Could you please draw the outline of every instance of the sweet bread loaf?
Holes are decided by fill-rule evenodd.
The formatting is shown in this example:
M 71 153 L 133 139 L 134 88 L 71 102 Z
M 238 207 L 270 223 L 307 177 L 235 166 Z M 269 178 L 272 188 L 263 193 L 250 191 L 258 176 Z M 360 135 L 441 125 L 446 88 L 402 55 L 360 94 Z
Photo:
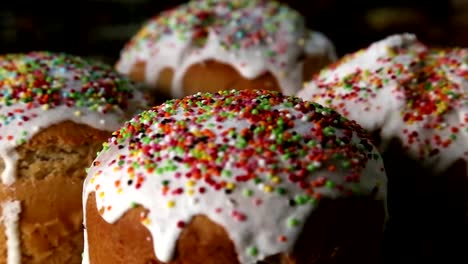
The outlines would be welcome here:
M 177 98 L 198 92 L 215 92 L 228 89 L 264 89 L 280 91 L 288 95 L 295 94 L 301 87 L 305 77 L 309 77 L 336 58 L 332 42 L 321 33 L 307 29 L 303 17 L 296 11 L 276 1 L 264 0 L 217 1 L 209 0 L 192 0 L 187 3 L 161 13 L 148 21 L 140 30 L 125 46 L 115 68 L 120 72 L 129 75 L 132 79 L 145 83 L 163 95 Z
M 386 215 L 386 176 L 380 156 L 360 127 L 329 109 L 272 91 L 244 90 L 213 93 L 200 93 L 177 100 L 172 100 L 134 117 L 121 129 L 114 133 L 90 168 L 84 186 L 83 201 L 87 242 L 84 263 L 97 264 L 141 264 L 145 263 L 196 264 L 240 264 L 267 263 L 277 264 L 324 263 L 379 263 L 380 249 Z
M 460 48 L 439 49 L 430 47 L 422 43 L 412 34 L 392 35 L 355 53 L 346 56 L 335 64 L 325 69 L 298 93 L 299 97 L 319 103 L 332 108 L 348 118 L 355 120 L 374 135 L 374 142 L 382 153 L 389 180 L 389 206 L 390 216 L 388 234 L 390 246 L 389 257 L 396 263 L 401 262 L 400 256 L 405 256 L 405 260 L 417 263 L 466 263 L 468 259 L 464 246 L 457 241 L 468 235 L 468 165 L 468 49 Z
M 45 52 L 32 52 L 25 54 L 12 54 L 0 56 L 0 170 L 1 174 L 0 195 L 1 214 L 0 235 L 0 263 L 11 264 L 27 263 L 72 264 L 80 263 L 83 244 L 81 195 L 85 169 L 94 159 L 99 148 L 112 131 L 118 128 L 145 103 L 142 95 L 127 78 L 114 71 L 111 67 L 66 54 Z

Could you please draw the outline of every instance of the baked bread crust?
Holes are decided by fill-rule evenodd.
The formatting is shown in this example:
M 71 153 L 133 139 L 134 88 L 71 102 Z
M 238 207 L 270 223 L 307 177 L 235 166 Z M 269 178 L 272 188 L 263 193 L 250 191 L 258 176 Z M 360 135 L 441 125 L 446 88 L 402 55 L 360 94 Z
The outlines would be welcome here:
M 82 220 L 83 221 L 81 200 L 83 179 L 86 175 L 84 169 L 91 163 L 102 144 L 111 132 L 98 130 L 88 126 L 66 121 L 47 128 L 36 134 L 31 140 L 16 149 L 19 156 L 17 180 L 11 186 L 0 185 L 0 204 L 12 200 L 21 201 L 21 211 L 19 223 L 19 234 L 21 245 L 21 263 L 42 263 L 61 264 L 65 263 L 76 264 L 81 263 L 81 254 L 83 247 Z M 5 231 L 4 225 L 0 225 L 0 263 L 6 263 L 7 255 Z M 0 160 L 0 171 L 4 170 L 4 163 Z
M 105 221 L 101 216 L 96 206 L 95 194 L 91 193 L 87 200 L 86 209 L 87 235 L 89 246 L 89 256 L 91 264 L 217 264 L 239 264 L 236 251 L 224 228 L 202 215 L 195 216 L 192 220 L 184 229 L 178 240 L 174 260 L 166 263 L 157 260 L 154 254 L 152 237 L 147 228 L 140 223 L 141 215 L 147 212 L 143 207 L 137 207 L 126 212 L 119 220 L 112 224 Z M 383 238 L 382 227 L 385 217 L 385 211 L 380 202 L 376 201 L 374 197 L 365 197 L 361 199 L 335 200 L 324 201 L 306 224 L 293 253 L 270 256 L 264 260 L 256 263 L 275 264 L 327 264 L 352 263 L 375 264 L 382 263 L 381 247 Z
M 265 263 L 307 264 L 315 263 L 379 263 L 379 249 L 386 217 L 386 177 L 382 161 L 362 129 L 353 122 L 320 105 L 266 90 L 236 90 L 213 93 L 200 93 L 177 100 L 172 100 L 138 115 L 113 134 L 89 169 L 84 185 L 83 202 L 85 213 L 86 242 L 84 263 L 98 264 L 117 263 L 166 263 L 175 264 L 214 263 L 238 264 Z
M 320 32 L 309 30 L 302 15 L 288 6 L 277 1 L 263 0 L 242 0 L 235 3 L 228 1 L 193 0 L 166 11 L 148 20 L 142 28 L 126 44 L 115 67 L 118 71 L 146 84 L 167 97 L 178 98 L 198 92 L 216 92 L 220 90 L 243 89 L 266 89 L 280 91 L 287 95 L 294 95 L 301 87 L 303 82 L 322 68 L 336 59 L 335 49 L 331 41 Z

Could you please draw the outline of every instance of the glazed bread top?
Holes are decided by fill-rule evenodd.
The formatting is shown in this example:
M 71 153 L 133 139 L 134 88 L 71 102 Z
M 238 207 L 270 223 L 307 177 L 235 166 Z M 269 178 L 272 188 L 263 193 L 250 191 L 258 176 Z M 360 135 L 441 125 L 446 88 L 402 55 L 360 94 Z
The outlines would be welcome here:
M 422 164 L 436 172 L 442 171 L 458 160 L 468 160 L 468 49 L 459 48 L 445 49 L 435 49 L 425 46 L 411 33 L 392 36 L 372 44 L 367 48 L 346 56 L 334 65 L 323 70 L 299 92 L 298 96 L 306 100 L 311 100 L 332 108 L 347 117 L 356 121 L 370 131 L 380 130 L 382 141 L 381 151 L 384 151 L 390 140 L 395 138 L 401 140 L 403 146 L 413 158 L 422 162 Z
M 233 66 L 240 74 L 246 78 L 252 79 L 268 71 L 272 73 L 280 84 L 283 93 L 293 95 L 302 84 L 302 62 L 305 57 L 314 55 L 335 58 L 334 48 L 330 41 L 321 33 L 308 30 L 305 25 L 304 18 L 296 11 L 275 1 L 267 0 L 194 0 L 162 13 L 148 21 L 143 27 L 126 45 L 116 66 L 119 71 L 127 75 L 138 62 L 145 62 L 146 82 L 153 84 L 157 81 L 162 70 L 169 67 L 174 70 L 172 93 L 173 97 L 181 97 L 183 93 L 182 80 L 187 69 L 192 65 L 211 59 Z
M 1 178 L 3 184 L 10 185 L 15 181 L 16 161 L 18 157 L 16 153 L 16 148 L 31 139 L 38 131 L 51 125 L 68 120 L 81 124 L 85 124 L 100 130 L 113 131 L 117 129 L 139 109 L 144 108 L 145 102 L 142 93 L 137 90 L 127 78 L 120 75 L 108 66 L 66 54 L 45 52 L 32 52 L 25 54 L 11 54 L 0 56 L 0 157 L 4 160 L 5 166 Z
M 85 206 L 89 195 L 94 192 L 98 209 L 104 220 L 111 223 L 116 221 L 127 211 L 139 204 L 149 211 L 141 219 L 141 224 L 147 227 L 153 237 L 155 254 L 159 260 L 166 262 L 172 259 L 178 238 L 184 226 L 196 215 L 205 215 L 225 228 L 236 249 L 240 263 L 252 263 L 274 254 L 291 252 L 305 223 L 323 199 L 334 199 L 366 195 L 381 201 L 384 207 L 386 196 L 386 176 L 381 157 L 357 124 L 320 105 L 269 91 L 225 91 L 214 94 L 200 93 L 177 100 L 172 100 L 134 117 L 121 129 L 114 133 L 90 168 L 84 186 L 83 202 Z

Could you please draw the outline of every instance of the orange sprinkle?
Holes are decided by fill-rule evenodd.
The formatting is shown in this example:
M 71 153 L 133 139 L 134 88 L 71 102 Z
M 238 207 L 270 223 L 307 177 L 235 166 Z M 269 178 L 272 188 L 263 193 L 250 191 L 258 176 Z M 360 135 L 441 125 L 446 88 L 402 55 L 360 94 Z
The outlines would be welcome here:
M 278 241 L 281 242 L 286 242 L 287 240 L 286 236 L 282 235 L 278 237 Z

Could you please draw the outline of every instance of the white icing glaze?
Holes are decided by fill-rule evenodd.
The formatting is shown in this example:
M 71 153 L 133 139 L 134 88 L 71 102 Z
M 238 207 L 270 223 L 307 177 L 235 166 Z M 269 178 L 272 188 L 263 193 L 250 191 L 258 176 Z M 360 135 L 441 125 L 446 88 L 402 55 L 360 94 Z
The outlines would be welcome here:
M 91 99 L 98 109 L 91 109 L 87 106 L 72 106 L 66 105 L 65 99 L 60 99 L 60 105 L 54 106 L 32 102 L 32 104 L 22 103 L 14 103 L 8 106 L 5 98 L 7 94 L 15 93 L 15 85 L 21 85 L 25 80 L 5 82 L 0 87 L 2 93 L 5 94 L 0 100 L 0 118 L 2 122 L 0 125 L 0 134 L 3 138 L 0 142 L 0 156 L 6 164 L 1 176 L 2 183 L 6 185 L 10 185 L 14 183 L 16 176 L 16 164 L 18 157 L 15 148 L 31 139 L 35 134 L 43 129 L 55 124 L 65 121 L 72 121 L 79 124 L 84 124 L 100 130 L 113 131 L 119 128 L 124 122 L 128 118 L 142 108 L 145 102 L 141 93 L 137 91 L 131 92 L 135 97 L 129 100 L 129 109 L 122 110 L 117 105 L 108 110 L 103 102 L 96 101 L 100 98 Z M 73 71 L 68 72 L 63 65 L 61 68 L 51 68 L 46 75 L 56 78 L 64 78 L 65 82 L 60 88 L 63 93 L 73 91 L 80 91 L 83 82 L 74 79 L 77 73 Z M 83 64 L 82 75 L 93 75 L 92 71 L 97 71 L 108 68 L 99 68 L 104 65 L 98 65 L 93 69 L 93 64 Z M 8 77 L 18 75 L 13 71 L 6 69 L 0 73 L 1 80 L 8 80 Z M 28 62 L 24 56 L 13 59 L 17 67 L 24 67 L 23 65 Z M 11 62 L 11 59 L 0 57 L 0 66 Z M 109 75 L 102 78 L 108 78 L 107 81 L 112 83 L 118 74 L 112 73 L 115 76 Z M 95 89 L 104 89 L 96 85 Z M 27 60 L 37 60 L 32 57 Z M 129 89 L 134 88 L 129 84 Z M 13 139 L 6 139 L 11 136 Z M 35 53 L 41 55 L 41 53 Z
M 186 71 L 193 65 L 209 60 L 213 60 L 233 66 L 242 76 L 248 79 L 253 79 L 266 72 L 272 73 L 278 81 L 283 93 L 290 95 L 296 93 L 303 83 L 302 69 L 303 63 L 297 61 L 300 55 L 326 57 L 332 60 L 336 59 L 334 47 L 329 39 L 321 33 L 307 30 L 302 17 L 295 11 L 274 1 L 256 0 L 240 1 L 240 7 L 235 7 L 231 10 L 227 9 L 226 5 L 230 1 L 218 1 L 196 0 L 170 11 L 163 13 L 158 17 L 147 22 L 137 35 L 130 41 L 122 52 L 121 57 L 116 66 L 117 70 L 125 74 L 129 74 L 137 62 L 146 62 L 145 73 L 147 83 L 154 85 L 163 69 L 168 68 L 175 70 L 172 82 L 172 95 L 178 98 L 183 96 L 182 82 Z M 201 47 L 193 36 L 199 28 L 199 24 L 193 23 L 194 18 L 198 12 L 212 12 L 216 25 L 206 27 L 206 43 Z M 247 33 L 262 32 L 263 36 L 245 37 Z M 189 22 L 180 21 L 181 17 L 190 17 Z M 248 44 L 239 48 L 233 46 L 244 42 Z M 240 40 L 236 39 L 237 34 L 241 34 Z M 276 11 L 269 17 L 271 9 Z M 168 22 L 161 23 L 162 19 Z M 264 25 L 268 23 L 269 27 Z
M 88 241 L 86 229 L 83 230 L 84 236 L 84 249 L 82 255 L 82 264 L 89 264 L 89 260 L 88 245 Z
M 384 152 L 388 143 L 393 138 L 400 139 L 410 155 L 435 172 L 443 171 L 459 158 L 468 161 L 468 49 L 453 49 L 442 51 L 429 48 L 419 42 L 414 34 L 402 34 L 392 36 L 372 44 L 368 48 L 346 56 L 335 65 L 325 69 L 299 92 L 298 96 L 306 100 L 311 100 L 332 108 L 349 118 L 355 120 L 365 128 L 371 131 L 381 129 L 382 144 L 379 148 Z M 421 89 L 423 85 L 428 86 L 427 90 Z M 381 88 L 376 86 L 381 81 Z M 358 93 L 356 86 L 361 89 Z M 406 121 L 405 116 L 411 118 Z
M 240 99 L 215 110 L 207 97 L 198 94 L 179 104 L 169 102 L 132 120 L 109 141 L 109 145 L 100 153 L 90 169 L 84 185 L 83 204 L 85 213 L 88 196 L 95 191 L 98 210 L 106 208 L 101 215 L 106 222 L 113 223 L 136 204 L 148 209 L 149 213 L 143 223 L 152 234 L 155 253 L 159 260 L 167 262 L 172 259 L 177 241 L 182 229 L 177 226 L 177 222 L 189 223 L 194 215 L 205 215 L 225 228 L 237 251 L 240 263 L 251 264 L 277 253 L 290 253 L 302 230 L 302 226 L 313 213 L 319 203 L 315 203 L 297 183 L 287 179 L 298 172 L 297 168 L 288 173 L 282 171 L 297 163 L 301 169 L 314 164 L 316 171 L 306 173 L 304 181 L 309 182 L 325 179 L 346 189 L 357 189 L 364 194 L 368 194 L 377 187 L 376 199 L 382 200 L 385 207 L 386 191 L 386 178 L 381 158 L 373 147 L 367 152 L 354 153 L 350 159 L 354 163 L 360 161 L 362 167 L 341 168 L 342 159 L 313 161 L 305 157 L 298 159 L 284 157 L 280 150 L 271 152 L 272 158 L 265 154 L 281 135 L 295 132 L 302 138 L 320 140 L 315 132 L 330 124 L 320 119 L 322 114 L 328 116 L 327 111 L 318 106 L 301 111 L 302 101 L 282 98 L 267 111 L 258 113 L 264 122 L 241 117 L 248 104 L 260 100 L 262 92 L 226 92 L 213 98 L 214 102 L 223 101 L 227 98 Z M 228 135 L 228 131 L 240 136 L 242 130 L 250 128 L 253 124 L 266 129 L 267 134 L 253 139 L 251 144 L 257 144 L 262 150 L 242 158 L 249 146 L 238 147 L 239 141 Z M 218 190 L 208 181 L 194 179 L 190 174 L 215 165 L 219 161 L 221 177 L 213 176 L 215 181 L 225 181 L 226 186 Z M 189 145 L 199 137 L 203 131 L 212 136 L 207 141 L 207 145 L 199 145 L 200 154 L 196 152 L 197 143 L 188 150 L 170 149 L 170 145 Z M 344 196 L 343 191 L 318 185 L 313 191 L 325 198 L 336 199 Z M 294 153 L 302 148 L 313 157 L 321 153 L 328 153 L 324 145 L 305 147 L 305 143 L 297 143 Z M 348 138 L 354 146 L 362 150 L 361 140 L 355 132 L 346 131 L 353 136 L 346 137 L 343 129 L 336 128 L 334 133 L 338 138 Z M 278 119 L 294 121 L 294 127 L 286 130 L 279 135 L 267 132 L 277 126 Z M 163 121 L 171 120 L 171 124 L 187 120 L 182 127 L 186 128 L 185 132 L 161 129 Z M 249 167 L 254 168 L 251 174 L 263 180 L 258 184 L 253 180 L 241 181 L 236 177 L 248 174 Z M 305 195 L 307 202 L 294 206 L 290 206 L 290 200 Z M 345 177 L 352 174 L 360 175 L 359 181 L 352 183 Z M 130 131 L 147 131 L 125 138 L 120 137 Z M 195 163 L 178 162 L 176 156 L 183 159 L 195 158 Z M 293 218 L 298 220 L 297 227 L 288 227 L 287 222 Z M 192 111 L 184 110 L 181 106 L 192 101 Z M 272 179 L 268 171 L 276 166 L 278 171 Z M 223 113 L 229 116 L 226 120 L 220 121 L 218 113 Z M 137 188 L 134 183 L 127 184 L 129 180 L 135 182 L 141 178 L 141 185 Z M 154 165 L 153 170 L 145 169 L 143 165 L 133 166 L 136 164 Z M 332 163 L 339 168 L 333 172 L 327 170 Z M 258 254 L 250 254 L 246 251 L 255 247 Z M 276 192 L 283 188 L 288 191 L 282 196 Z M 278 238 L 284 235 L 287 240 L 279 243 Z M 153 142 L 139 146 L 140 140 Z M 367 153 L 372 153 L 375 159 L 367 159 Z M 164 186 L 170 186 L 170 190 L 164 194 Z M 270 114 L 274 116 L 271 121 L 265 121 Z M 202 174 L 202 179 L 214 174 Z M 142 149 L 153 149 L 146 154 Z M 173 194 L 182 189 L 183 194 Z M 270 95 L 265 90 L 262 95 Z M 232 191 L 226 195 L 225 189 Z M 252 196 L 246 195 L 251 190 Z M 248 164 L 239 165 L 243 161 Z M 162 158 L 156 162 L 156 157 Z M 87 258 L 83 263 L 89 263 Z
M 35 134 L 43 129 L 55 124 L 65 121 L 72 121 L 78 124 L 85 124 L 100 130 L 111 131 L 119 128 L 124 122 L 124 115 L 119 111 L 115 113 L 104 115 L 91 110 L 80 108 L 72 108 L 65 106 L 59 106 L 55 108 L 45 111 L 41 108 L 24 109 L 23 115 L 33 117 L 24 125 L 18 126 L 17 124 L 4 126 L 0 127 L 0 135 L 14 135 L 18 133 L 19 127 L 25 131 L 31 132 L 22 138 L 27 141 L 32 138 Z M 15 149 L 19 144 L 15 141 L 7 141 L 0 145 L 0 156 L 4 161 L 5 165 L 5 169 L 2 173 L 2 183 L 6 185 L 10 185 L 14 183 L 16 176 L 16 169 L 18 157 Z M 0 115 L 4 115 L 19 107 L 15 105 L 10 107 L 0 107 Z M 80 111 L 80 116 L 75 115 L 75 111 Z
M 18 231 L 19 225 L 18 227 L 19 216 L 21 212 L 21 205 L 20 201 L 9 201 L 2 204 L 2 220 L 5 230 L 6 241 L 7 257 L 6 264 L 20 264 L 21 262 L 20 237 L 19 239 Z

